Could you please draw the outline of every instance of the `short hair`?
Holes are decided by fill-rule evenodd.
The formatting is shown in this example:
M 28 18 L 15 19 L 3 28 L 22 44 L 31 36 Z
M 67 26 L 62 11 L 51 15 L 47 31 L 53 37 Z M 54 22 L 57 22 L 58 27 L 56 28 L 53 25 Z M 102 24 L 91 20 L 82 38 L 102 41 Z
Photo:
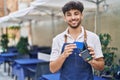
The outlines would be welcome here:
M 62 7 L 62 11 L 64 15 L 67 11 L 68 11 L 72 9 L 76 9 L 80 11 L 82 13 L 84 9 L 83 3 L 82 3 L 79 1 L 71 1 L 67 3 Z

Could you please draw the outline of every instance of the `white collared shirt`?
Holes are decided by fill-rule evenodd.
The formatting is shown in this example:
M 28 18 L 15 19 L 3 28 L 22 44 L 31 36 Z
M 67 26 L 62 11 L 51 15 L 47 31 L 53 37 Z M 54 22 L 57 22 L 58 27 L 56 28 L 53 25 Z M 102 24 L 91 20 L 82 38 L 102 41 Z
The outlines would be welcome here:
M 84 40 L 84 29 L 82 26 L 82 31 L 80 35 L 78 36 L 76 40 L 74 40 L 70 34 L 68 34 L 68 28 L 63 32 L 55 37 L 54 39 L 53 37 L 52 49 L 50 57 L 50 61 L 53 61 L 57 59 L 61 54 L 62 49 L 63 45 L 65 42 L 65 37 L 63 36 L 67 35 L 67 42 L 70 43 L 74 43 L 72 42 L 76 41 L 83 42 Z M 103 55 L 101 48 L 101 45 L 98 35 L 97 35 L 94 33 L 86 30 L 87 36 L 87 42 L 88 46 L 91 46 L 94 50 L 95 54 L 95 58 L 99 58 L 104 56 Z

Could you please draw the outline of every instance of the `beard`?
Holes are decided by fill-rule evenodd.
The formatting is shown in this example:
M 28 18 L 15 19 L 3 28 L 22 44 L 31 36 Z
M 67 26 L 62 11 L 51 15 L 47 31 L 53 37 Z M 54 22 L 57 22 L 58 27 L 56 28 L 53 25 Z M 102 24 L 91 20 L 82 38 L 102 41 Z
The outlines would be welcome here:
M 78 28 L 81 23 L 81 19 L 77 24 L 78 25 L 72 26 L 72 25 L 68 23 L 69 26 L 74 29 Z

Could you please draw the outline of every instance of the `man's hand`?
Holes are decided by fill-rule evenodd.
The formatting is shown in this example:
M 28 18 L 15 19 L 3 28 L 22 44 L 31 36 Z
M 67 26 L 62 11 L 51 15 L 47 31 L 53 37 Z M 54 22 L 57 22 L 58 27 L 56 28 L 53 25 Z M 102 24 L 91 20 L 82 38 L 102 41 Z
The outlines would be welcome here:
M 88 63 L 92 65 L 96 70 L 103 70 L 104 68 L 104 61 L 103 57 L 97 58 L 95 57 L 95 53 L 93 48 L 89 46 L 88 49 L 89 50 L 91 55 L 92 55 L 92 60 L 88 61 Z
M 66 45 L 64 50 L 63 55 L 64 57 L 68 57 L 71 53 L 72 54 L 73 49 L 76 48 L 76 44 L 71 44 L 73 43 Z
M 93 60 L 94 58 L 95 60 L 95 53 L 93 48 L 89 46 L 88 45 L 88 50 L 89 50 Z

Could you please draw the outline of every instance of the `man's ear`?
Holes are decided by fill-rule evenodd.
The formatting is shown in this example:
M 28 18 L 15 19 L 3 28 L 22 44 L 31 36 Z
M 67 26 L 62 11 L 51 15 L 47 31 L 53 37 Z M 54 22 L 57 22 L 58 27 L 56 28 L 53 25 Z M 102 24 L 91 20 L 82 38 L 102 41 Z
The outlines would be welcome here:
M 64 20 L 66 23 L 66 19 L 64 15 Z

